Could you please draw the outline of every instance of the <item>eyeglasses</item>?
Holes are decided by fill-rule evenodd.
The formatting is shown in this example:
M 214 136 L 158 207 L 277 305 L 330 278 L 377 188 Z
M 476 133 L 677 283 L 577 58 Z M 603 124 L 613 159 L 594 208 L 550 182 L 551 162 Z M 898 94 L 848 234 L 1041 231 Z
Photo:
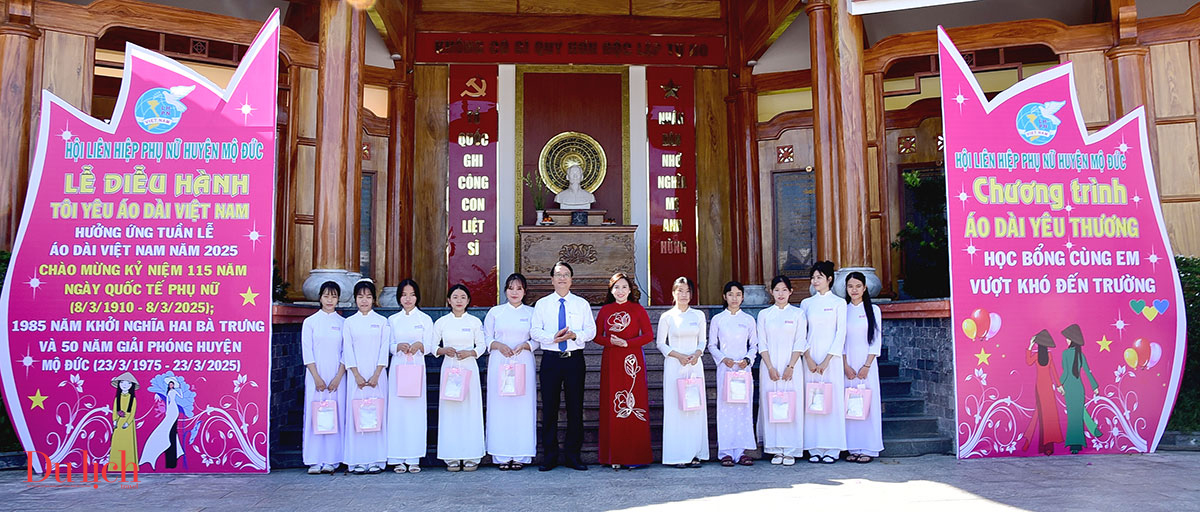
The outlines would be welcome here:
M 568 272 L 557 272 L 553 274 L 553 277 L 571 277 L 571 274 Z

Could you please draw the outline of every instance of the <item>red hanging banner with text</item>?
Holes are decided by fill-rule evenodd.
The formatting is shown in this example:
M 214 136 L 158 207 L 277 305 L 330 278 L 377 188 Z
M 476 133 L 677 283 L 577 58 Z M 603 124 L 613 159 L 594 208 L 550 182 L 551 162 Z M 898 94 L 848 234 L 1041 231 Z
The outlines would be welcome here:
M 648 116 L 646 120 L 649 151 L 649 236 L 651 305 L 672 304 L 671 283 L 683 275 L 696 281 L 698 269 L 696 254 L 696 187 L 693 69 L 687 68 L 664 67 L 650 67 L 646 69 Z
M 498 271 L 496 196 L 498 114 L 496 108 L 497 97 L 498 67 L 494 65 L 450 66 L 449 91 L 449 161 L 448 202 L 448 285 L 463 283 L 471 290 L 471 306 L 493 306 L 497 300 L 497 275 Z

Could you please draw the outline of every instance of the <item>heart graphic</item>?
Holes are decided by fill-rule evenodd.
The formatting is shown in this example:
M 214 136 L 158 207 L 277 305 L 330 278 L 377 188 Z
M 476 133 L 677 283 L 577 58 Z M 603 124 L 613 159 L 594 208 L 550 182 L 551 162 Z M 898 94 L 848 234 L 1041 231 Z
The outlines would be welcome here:
M 1142 313 L 1143 309 L 1145 309 L 1146 303 L 1144 300 L 1130 300 L 1129 304 L 1134 313 Z
M 1153 303 L 1155 309 L 1161 314 L 1166 312 L 1169 306 L 1169 301 L 1165 299 L 1156 299 Z
M 1145 307 L 1141 312 L 1149 321 L 1153 321 L 1157 317 L 1159 313 L 1157 309 L 1150 307 Z

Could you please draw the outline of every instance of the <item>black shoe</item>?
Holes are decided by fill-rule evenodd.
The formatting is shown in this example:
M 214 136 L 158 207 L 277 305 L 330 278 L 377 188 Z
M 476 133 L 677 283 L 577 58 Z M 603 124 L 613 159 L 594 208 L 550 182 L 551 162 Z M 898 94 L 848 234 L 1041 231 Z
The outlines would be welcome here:
M 547 462 L 540 465 L 538 469 L 541 472 L 551 471 L 552 470 L 559 466 L 556 462 Z
M 588 470 L 588 467 L 580 461 L 571 461 L 564 465 L 571 469 L 579 471 L 584 471 Z

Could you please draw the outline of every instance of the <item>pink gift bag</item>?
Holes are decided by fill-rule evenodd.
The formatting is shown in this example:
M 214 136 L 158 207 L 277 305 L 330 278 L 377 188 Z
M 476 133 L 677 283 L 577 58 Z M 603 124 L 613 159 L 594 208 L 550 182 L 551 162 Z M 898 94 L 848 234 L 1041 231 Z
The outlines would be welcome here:
M 727 403 L 733 403 L 746 404 L 750 403 L 751 386 L 750 385 L 751 380 L 750 372 L 743 370 L 738 371 L 728 370 L 725 373 L 724 392 L 724 398 Z
M 506 363 L 501 367 L 500 378 L 500 396 L 523 396 L 525 392 L 526 365 L 522 363 L 515 363 L 510 361 Z
M 809 382 L 806 386 L 806 412 L 814 414 L 828 414 L 833 403 L 832 390 L 832 385 L 828 382 Z
M 683 411 L 695 411 L 701 409 L 704 405 L 704 384 L 703 379 L 698 376 L 691 376 L 677 379 L 677 401 L 679 408 Z
M 776 391 L 767 392 L 768 410 L 767 414 L 769 423 L 790 423 L 795 421 L 796 399 L 795 391 L 790 390 L 786 391 L 778 391 L 780 381 L 776 381 Z
M 423 385 L 424 366 L 415 362 L 413 356 L 409 355 L 406 363 L 400 364 L 395 366 L 395 375 L 390 376 L 396 383 L 396 395 L 399 397 L 420 397 Z
M 469 392 L 469 385 L 472 372 L 468 369 L 456 368 L 451 368 L 443 371 L 440 390 L 440 395 L 441 399 L 460 402 L 465 400 Z
M 383 399 L 376 397 L 370 398 L 352 400 L 352 402 L 356 431 L 360 433 L 371 432 L 379 432 L 382 428 L 382 419 L 385 412 Z
M 863 420 L 867 418 L 871 401 L 872 391 L 863 384 L 851 387 L 847 387 L 845 390 L 846 414 L 844 418 L 852 420 Z
M 313 434 L 334 434 L 338 432 L 338 411 L 337 402 L 329 397 L 327 391 L 323 400 L 313 401 L 311 404 L 311 413 L 313 424 Z

